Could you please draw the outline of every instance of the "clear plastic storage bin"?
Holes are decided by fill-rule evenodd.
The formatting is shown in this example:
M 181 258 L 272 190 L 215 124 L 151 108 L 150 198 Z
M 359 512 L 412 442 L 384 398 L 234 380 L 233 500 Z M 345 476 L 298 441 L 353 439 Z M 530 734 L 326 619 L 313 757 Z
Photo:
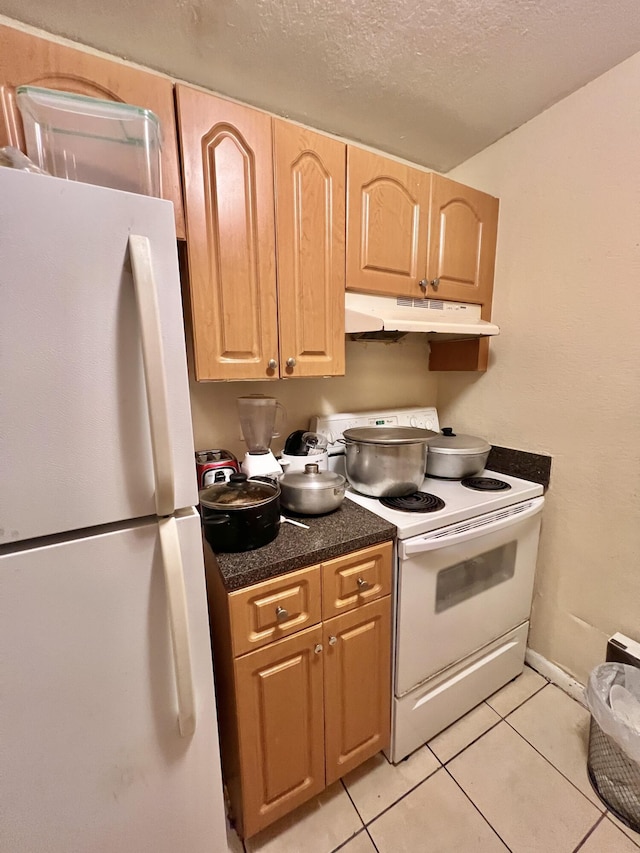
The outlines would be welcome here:
M 28 86 L 17 88 L 17 99 L 23 122 L 28 156 L 40 167 L 55 176 L 153 196 L 161 197 L 161 174 L 160 165 L 161 137 L 159 120 L 152 111 L 135 106 L 76 95 L 71 93 Z

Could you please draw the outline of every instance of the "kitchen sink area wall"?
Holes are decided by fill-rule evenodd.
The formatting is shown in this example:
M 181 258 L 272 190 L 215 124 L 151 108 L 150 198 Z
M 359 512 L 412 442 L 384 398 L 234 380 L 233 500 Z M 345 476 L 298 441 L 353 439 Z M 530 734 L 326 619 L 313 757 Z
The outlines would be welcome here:
M 312 379 L 288 379 L 271 381 L 198 383 L 191 380 L 191 396 L 195 446 L 199 449 L 222 447 L 238 454 L 244 454 L 246 447 L 241 439 L 236 404 L 237 396 L 256 393 L 276 397 L 286 410 L 286 418 L 279 437 L 273 439 L 272 450 L 280 452 L 288 434 L 297 429 L 307 428 L 312 415 L 410 405 L 436 405 L 437 374 L 428 372 L 429 344 L 422 335 L 411 334 L 396 343 L 346 341 L 346 373 L 344 377 Z
M 530 647 L 584 683 L 592 667 L 604 658 L 607 637 L 619 629 L 638 640 L 638 603 L 640 599 L 640 530 L 638 510 L 640 455 L 640 338 L 638 332 L 640 257 L 640 185 L 638 172 L 640 57 L 638 53 L 454 170 L 450 176 L 501 198 L 493 313 L 502 333 L 492 342 L 489 370 L 485 375 L 441 374 L 437 397 L 441 421 L 489 438 L 492 443 L 552 455 L 553 475 L 544 514 L 530 641 Z

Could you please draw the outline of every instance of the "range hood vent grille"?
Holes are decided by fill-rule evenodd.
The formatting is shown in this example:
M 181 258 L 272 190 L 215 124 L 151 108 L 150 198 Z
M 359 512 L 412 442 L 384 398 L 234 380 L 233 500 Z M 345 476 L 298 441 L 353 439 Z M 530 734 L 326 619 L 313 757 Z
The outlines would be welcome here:
M 416 298 L 404 297 L 398 297 L 396 301 L 397 307 L 406 307 L 411 308 L 444 311 L 444 302 L 441 300 L 437 300 Z

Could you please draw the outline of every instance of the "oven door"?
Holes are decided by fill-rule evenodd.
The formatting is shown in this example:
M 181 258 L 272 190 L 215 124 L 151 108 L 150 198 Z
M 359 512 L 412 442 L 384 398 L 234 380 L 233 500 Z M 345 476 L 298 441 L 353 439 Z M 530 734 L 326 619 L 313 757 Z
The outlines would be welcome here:
M 529 618 L 536 561 L 541 515 L 544 498 L 540 497 L 420 536 L 401 541 L 398 546 L 399 564 L 396 663 L 396 695 L 401 696 L 439 671 L 479 649 Z

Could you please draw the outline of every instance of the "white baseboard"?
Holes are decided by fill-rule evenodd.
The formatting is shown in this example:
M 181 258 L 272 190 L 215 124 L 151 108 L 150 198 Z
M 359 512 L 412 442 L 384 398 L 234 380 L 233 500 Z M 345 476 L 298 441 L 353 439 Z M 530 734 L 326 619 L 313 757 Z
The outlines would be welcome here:
M 586 706 L 584 695 L 584 686 L 579 682 L 555 664 L 548 660 L 540 654 L 529 648 L 526 649 L 525 660 L 528 665 L 549 681 L 561 689 L 574 699 Z

